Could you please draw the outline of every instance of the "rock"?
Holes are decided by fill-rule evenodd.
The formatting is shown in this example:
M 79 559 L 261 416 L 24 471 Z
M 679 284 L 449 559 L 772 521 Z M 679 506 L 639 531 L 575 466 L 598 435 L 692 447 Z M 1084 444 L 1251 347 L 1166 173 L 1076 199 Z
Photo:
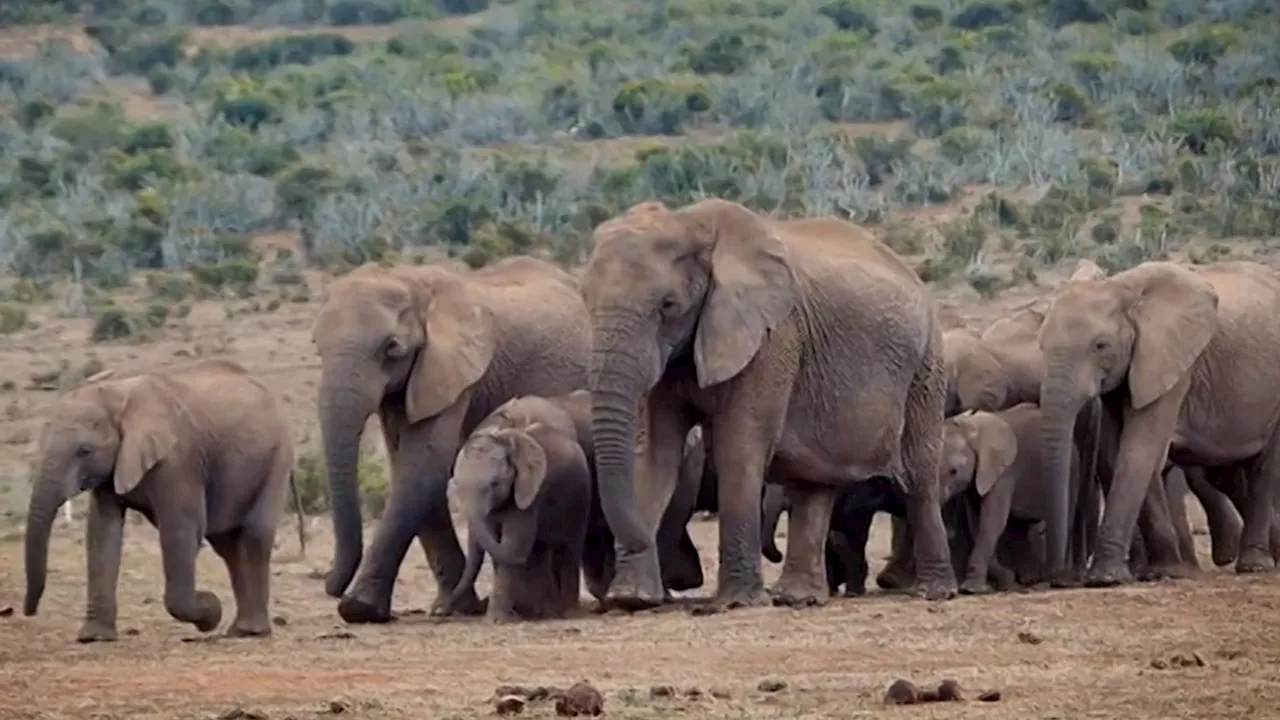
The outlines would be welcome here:
M 279 627 L 283 627 L 288 625 L 288 619 L 284 616 L 278 615 L 273 617 L 272 621 L 274 625 Z
M 136 628 L 128 628 L 124 630 L 124 634 L 131 637 L 140 635 L 140 631 Z
M 0 617 L 11 617 L 14 613 L 14 608 L 11 606 L 6 606 L 0 609 Z
M 1042 643 L 1042 638 L 1032 632 L 1022 631 L 1016 635 L 1020 643 L 1032 645 L 1037 645 Z
M 328 702 L 327 709 L 330 714 L 343 714 L 349 712 L 352 708 L 351 704 L 345 700 L 341 699 L 335 699 Z
M 951 679 L 944 679 L 939 685 L 937 689 L 937 693 L 939 701 L 946 702 L 963 702 L 964 698 L 957 680 Z
M 921 703 L 921 694 L 918 688 L 912 683 L 906 679 L 898 678 L 891 684 L 886 692 L 884 700 L 885 704 L 897 704 L 901 705 Z
M 507 695 L 498 699 L 495 704 L 495 713 L 501 716 L 517 714 L 522 713 L 526 702 L 522 697 L 515 695 Z
M 667 685 L 656 685 L 651 687 L 649 693 L 652 699 L 673 697 L 675 693 L 674 687 Z
M 265 720 L 268 716 L 263 712 L 256 710 L 249 710 L 238 707 L 221 714 L 217 716 L 217 720 Z
M 1150 667 L 1154 669 L 1162 670 L 1168 668 L 1168 664 L 1162 659 L 1157 658 L 1150 661 Z
M 768 693 L 773 693 L 781 691 L 788 687 L 785 680 L 771 678 L 762 680 L 757 684 L 757 690 Z
M 728 689 L 715 687 L 717 688 L 711 688 L 710 693 L 713 698 L 720 699 L 728 699 L 732 697 L 731 693 Z
M 684 695 L 687 698 L 696 700 L 701 698 L 703 694 L 701 689 L 697 687 L 691 687 L 685 690 Z
M 336 630 L 318 635 L 316 639 L 339 639 L 343 640 L 356 638 L 355 634 L 347 630 Z
M 556 715 L 568 717 L 585 716 L 597 716 L 603 713 L 604 698 L 597 689 L 584 682 L 578 682 L 572 686 L 555 702 Z
M 978 696 L 978 700 L 984 702 L 997 702 L 1001 700 L 1001 692 L 998 690 L 989 690 L 984 692 Z

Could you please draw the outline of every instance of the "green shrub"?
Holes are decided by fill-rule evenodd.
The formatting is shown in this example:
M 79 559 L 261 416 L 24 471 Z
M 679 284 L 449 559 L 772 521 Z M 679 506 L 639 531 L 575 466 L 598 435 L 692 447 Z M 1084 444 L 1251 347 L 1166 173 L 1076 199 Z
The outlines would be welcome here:
M 1181 144 L 1193 153 L 1199 155 L 1207 154 L 1210 144 L 1216 141 L 1229 148 L 1236 146 L 1238 142 L 1231 120 L 1224 111 L 1216 108 L 1197 108 L 1176 113 L 1169 128 L 1183 137 Z
M 872 35 L 878 33 L 878 26 L 873 12 L 862 3 L 857 0 L 832 0 L 819 8 L 818 12 L 832 20 L 841 31 L 862 31 Z
M 109 307 L 98 312 L 94 317 L 90 340 L 95 343 L 132 339 L 138 335 L 139 327 L 137 319 L 129 313 L 119 308 Z
M 189 269 L 196 282 L 214 289 L 228 288 L 241 292 L 249 290 L 258 278 L 259 267 L 256 261 L 250 258 L 235 258 L 212 263 L 196 263 L 191 265 Z
M 1014 23 L 1018 16 L 1018 11 L 1012 3 L 1006 2 L 995 2 L 980 1 L 970 3 L 952 18 L 951 23 L 952 27 L 967 30 L 976 30 L 993 25 L 1008 25 Z
M 285 65 L 310 65 L 321 59 L 348 55 L 355 51 L 355 43 L 343 35 L 332 33 L 320 33 L 308 35 L 293 35 L 245 45 L 234 50 L 226 60 L 228 67 L 234 72 L 263 72 Z
M 184 275 L 179 274 L 155 272 L 147 275 L 146 284 L 153 297 L 173 302 L 180 302 L 193 294 L 194 286 L 191 280 Z
M 617 91 L 611 104 L 614 116 L 627 132 L 672 135 L 680 134 L 687 122 L 698 114 L 710 110 L 711 98 L 704 83 L 699 79 L 669 76 L 661 78 L 647 78 L 628 82 Z
M 1180 62 L 1190 64 L 1215 65 L 1218 60 L 1239 43 L 1236 30 L 1228 24 L 1218 24 L 1201 28 L 1190 36 L 1176 41 L 1168 47 L 1169 53 Z
M 28 321 L 28 314 L 26 308 L 16 304 L 10 303 L 0 303 L 0 335 L 6 335 L 15 333 L 20 331 L 27 327 Z

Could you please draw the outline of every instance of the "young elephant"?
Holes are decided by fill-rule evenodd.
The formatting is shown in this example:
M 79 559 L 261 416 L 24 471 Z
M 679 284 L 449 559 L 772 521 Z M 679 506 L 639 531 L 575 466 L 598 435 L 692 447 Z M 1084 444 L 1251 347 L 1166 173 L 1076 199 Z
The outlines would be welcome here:
M 1041 409 L 1035 404 L 1023 403 L 995 413 L 982 411 L 966 412 L 948 419 L 945 426 L 943 460 L 940 471 L 949 485 L 946 495 L 968 494 L 980 507 L 974 546 L 960 590 L 963 594 L 989 593 L 988 572 L 1000 540 L 1010 522 L 1032 523 L 1049 520 L 1051 509 L 1048 504 L 1053 491 L 1044 484 L 1046 476 L 1041 473 Z M 1071 449 L 1071 494 L 1075 497 L 1083 480 L 1077 450 Z M 1070 558 L 1076 573 L 1084 574 L 1086 549 L 1076 543 L 1071 546 Z M 1075 527 L 1073 537 L 1080 537 L 1080 527 Z
M 578 606 L 582 558 L 592 500 L 592 476 L 572 416 L 550 399 L 527 395 L 507 401 L 480 423 L 463 445 L 455 461 L 452 478 L 468 524 L 469 540 L 464 575 L 449 601 L 450 607 L 461 597 L 471 593 L 486 552 L 494 561 L 494 586 L 488 601 L 487 616 L 492 622 L 563 617 Z
M 273 628 L 268 615 L 271 553 L 295 458 L 290 432 L 269 389 L 239 365 L 222 359 L 192 363 L 132 377 L 92 382 L 71 392 L 61 403 L 40 437 L 39 473 L 31 496 L 25 539 L 27 585 L 24 614 L 35 615 L 44 590 L 50 527 L 59 507 L 79 491 L 92 491 L 86 529 L 88 595 L 85 620 L 77 638 L 82 642 L 116 640 L 116 599 L 126 508 L 144 515 L 159 531 L 165 578 L 164 605 L 171 616 L 207 633 L 219 625 L 223 612 L 215 594 L 196 589 L 196 557 L 204 538 L 227 564 L 238 610 L 227 636 L 268 636 Z

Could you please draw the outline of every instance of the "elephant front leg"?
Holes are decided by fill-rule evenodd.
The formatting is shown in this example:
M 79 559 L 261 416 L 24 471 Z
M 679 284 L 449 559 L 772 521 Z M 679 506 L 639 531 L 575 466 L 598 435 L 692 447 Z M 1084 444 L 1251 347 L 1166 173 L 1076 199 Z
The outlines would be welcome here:
M 1171 390 L 1151 405 L 1141 410 L 1126 409 L 1114 476 L 1106 498 L 1093 563 L 1086 577 L 1086 585 L 1090 587 L 1110 587 L 1132 582 L 1126 559 L 1140 510 L 1147 501 L 1152 484 L 1159 481 L 1159 474 L 1163 470 L 1169 443 L 1177 418 L 1177 414 L 1189 382 L 1184 378 Z M 1144 536 L 1149 551 L 1156 552 L 1152 538 Z
M 94 491 L 91 498 L 86 527 L 87 599 L 84 620 L 76 639 L 80 642 L 116 641 L 117 637 L 117 590 L 123 540 L 125 509 L 113 493 L 100 489 Z
M 180 621 L 192 624 L 199 632 L 210 632 L 218 626 L 222 615 L 221 604 L 214 593 L 196 589 L 196 559 L 204 533 L 204 512 L 190 511 L 158 516 L 158 528 L 159 532 L 165 581 L 164 602 L 165 608 L 172 617 Z
M 493 585 L 489 595 L 485 616 L 486 621 L 492 623 L 506 623 L 518 621 L 520 617 L 517 613 L 517 595 L 520 584 L 520 567 L 508 565 L 494 561 L 493 570 Z
M 995 557 L 997 546 L 1007 524 L 1012 502 L 1013 489 L 1012 483 L 1006 482 L 998 485 L 982 502 L 977 533 L 970 556 L 965 579 L 959 591 L 966 594 L 984 594 L 992 591 L 988 581 L 989 571 Z
M 241 531 L 236 543 L 237 562 L 234 570 L 239 579 L 232 584 L 236 589 L 236 616 L 227 631 L 228 637 L 268 637 L 273 633 L 269 614 L 271 569 L 270 562 L 275 532 L 266 528 L 248 527 Z
M 1230 487 L 1234 476 L 1239 470 L 1235 468 L 1185 468 L 1184 473 L 1189 488 L 1204 509 L 1210 535 L 1212 563 L 1221 568 L 1238 558 L 1240 537 L 1243 527 L 1242 517 L 1237 511 L 1229 496 L 1220 490 L 1218 482 L 1209 479 L 1222 475 L 1223 487 Z
M 825 570 L 825 550 L 836 493 L 833 489 L 809 484 L 793 483 L 787 489 L 790 510 L 788 514 L 788 539 L 782 574 L 772 590 L 773 604 L 794 607 L 805 607 L 825 604 L 829 596 Z
M 844 595 L 848 597 L 866 595 L 866 582 L 869 572 L 867 560 L 867 547 L 871 529 L 875 514 L 875 510 L 863 509 L 849 514 L 845 533 L 832 533 L 841 535 L 843 542 L 829 536 L 828 543 L 837 556 L 844 574 L 842 578 L 845 586 Z
M 769 602 L 762 574 L 761 510 L 764 473 L 768 465 L 772 434 L 760 431 L 757 418 L 738 410 L 718 417 L 710 427 L 712 439 L 710 447 L 717 475 L 719 511 L 719 561 L 715 606 L 724 609 L 764 605 Z M 822 547 L 829 526 L 830 510 L 829 506 L 827 515 L 817 529 L 823 541 L 811 560 L 825 594 Z M 795 509 L 789 512 L 789 528 L 795 528 Z M 791 557 L 793 540 L 788 536 L 787 556 Z

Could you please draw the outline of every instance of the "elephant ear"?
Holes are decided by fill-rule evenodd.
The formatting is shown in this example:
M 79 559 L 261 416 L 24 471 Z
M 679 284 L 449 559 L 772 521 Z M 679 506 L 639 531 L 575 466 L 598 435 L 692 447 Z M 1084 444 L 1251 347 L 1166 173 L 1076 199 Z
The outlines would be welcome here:
M 1129 305 L 1128 314 L 1135 326 L 1136 336 L 1128 377 L 1132 408 L 1140 409 L 1154 402 L 1185 376 L 1218 330 L 1218 295 L 1209 283 L 1191 270 L 1169 263 L 1159 262 L 1146 264 L 1125 273 L 1124 282 L 1137 291 L 1137 298 Z
M 1106 272 L 1091 260 L 1084 258 L 1079 260 L 1073 273 L 1068 280 L 1068 282 L 1098 280 L 1107 278 Z
M 770 331 L 778 327 L 792 311 L 796 301 L 795 280 L 784 243 L 765 220 L 739 204 L 717 199 L 703 201 L 686 209 L 710 238 L 711 287 L 700 316 L 694 344 L 694 358 L 699 387 L 707 387 L 724 382 L 741 372 L 756 354 Z
M 1011 426 L 999 416 L 989 413 L 975 413 L 965 419 L 968 424 L 969 440 L 976 452 L 977 464 L 975 486 L 980 496 L 985 496 L 992 490 L 998 480 L 1016 460 L 1018 449 L 1017 438 Z
M 542 423 L 534 423 L 521 430 L 509 430 L 502 433 L 510 445 L 511 451 L 510 460 L 515 470 L 514 489 L 513 493 L 516 506 L 522 510 L 528 509 L 534 501 L 544 481 L 548 471 L 546 454 L 543 448 L 530 433 L 537 431 Z
M 125 494 L 136 488 L 145 475 L 173 451 L 178 442 L 171 415 L 166 410 L 166 404 L 159 391 L 151 382 L 141 381 L 126 390 L 119 388 L 104 388 L 120 430 L 121 441 L 115 460 L 114 487 L 116 494 Z
M 461 395 L 487 372 L 496 349 L 496 334 L 490 310 L 474 300 L 460 282 L 435 293 L 428 301 L 425 313 L 425 346 L 420 353 L 409 379 L 406 395 L 406 414 L 409 422 L 417 422 L 436 415 L 455 403 Z

